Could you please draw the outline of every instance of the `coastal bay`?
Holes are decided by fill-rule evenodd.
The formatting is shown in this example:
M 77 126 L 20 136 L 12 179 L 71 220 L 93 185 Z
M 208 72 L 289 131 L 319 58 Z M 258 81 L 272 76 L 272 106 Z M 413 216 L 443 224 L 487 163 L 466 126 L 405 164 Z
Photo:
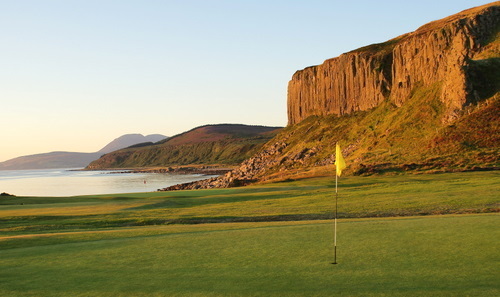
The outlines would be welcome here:
M 69 169 L 51 169 L 29 170 L 8 170 L 0 171 L 0 191 L 18 196 L 72 196 L 81 195 L 147 192 L 155 191 L 160 188 L 181 183 L 185 183 L 208 178 L 213 176 L 197 173 L 171 173 L 141 172 L 104 170 L 88 171 L 79 170 L 79 168 L 73 168 Z M 109 174 L 117 172 L 120 174 Z

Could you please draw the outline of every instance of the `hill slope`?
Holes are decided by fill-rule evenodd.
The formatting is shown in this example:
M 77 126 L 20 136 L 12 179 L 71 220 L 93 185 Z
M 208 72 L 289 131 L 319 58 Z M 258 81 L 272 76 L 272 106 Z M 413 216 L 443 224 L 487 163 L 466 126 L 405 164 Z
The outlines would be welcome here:
M 166 138 L 166 136 L 158 134 L 144 136 L 141 134 L 126 134 L 114 140 L 97 152 L 92 153 L 72 152 L 66 152 L 60 151 L 38 154 L 23 156 L 11 159 L 0 163 L 0 170 L 13 170 L 36 169 L 65 168 L 81 168 L 86 166 L 91 162 L 97 159 L 102 155 L 112 151 L 140 143 L 149 142 L 156 142 Z
M 150 145 L 131 147 L 110 153 L 89 164 L 88 169 L 121 168 L 151 167 L 199 164 L 209 164 L 236 165 L 253 154 L 264 143 L 272 138 L 281 128 L 277 127 L 253 126 L 230 124 L 221 124 L 219 125 L 209 125 L 196 128 L 163 141 Z
M 102 153 L 90 153 L 72 152 L 56 151 L 54 152 L 44 153 L 17 157 L 0 163 L 0 170 L 15 170 L 38 169 L 65 168 L 82 168 L 92 161 L 99 157 Z
M 98 153 L 105 154 L 117 150 L 141 143 L 145 143 L 149 142 L 153 143 L 161 141 L 168 138 L 167 136 L 159 134 L 154 134 L 145 136 L 141 134 L 127 134 L 119 137 L 115 139 L 100 150 L 99 149 Z

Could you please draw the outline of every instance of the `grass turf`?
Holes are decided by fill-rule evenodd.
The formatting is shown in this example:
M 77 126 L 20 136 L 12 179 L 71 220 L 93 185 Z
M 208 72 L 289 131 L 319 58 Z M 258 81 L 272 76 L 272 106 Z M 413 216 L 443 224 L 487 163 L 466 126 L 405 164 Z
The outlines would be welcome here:
M 333 296 L 499 296 L 499 265 L 497 216 L 499 184 L 497 172 L 469 172 L 452 174 L 354 177 L 342 178 L 339 185 L 339 207 L 340 211 L 338 265 L 329 264 L 333 259 L 333 228 L 331 220 L 320 220 L 332 217 L 335 180 L 331 178 L 318 178 L 240 188 L 209 190 L 70 197 L 1 197 L 0 205 L 0 296 Z M 171 223 L 206 223 L 202 224 L 175 224 Z
M 0 235 L 30 234 L 36 232 L 51 232 L 93 230 L 97 228 L 108 228 L 179 223 L 239 222 L 246 221 L 305 220 L 331 219 L 333 215 L 335 179 L 330 177 L 324 177 L 241 188 L 128 194 L 73 197 L 12 197 L 0 198 Z M 498 193 L 500 192 L 499 173 L 495 171 L 424 175 L 353 177 L 341 178 L 339 185 L 339 217 L 344 218 L 379 217 L 490 212 L 498 211 Z
M 493 214 L 361 219 L 340 220 L 338 264 L 332 266 L 332 221 L 238 223 L 136 227 L 125 230 L 108 230 L 108 235 L 90 231 L 77 234 L 71 233 L 52 235 L 58 238 L 49 245 L 10 248 L 0 251 L 0 296 L 7 296 L 414 296 L 498 296 L 500 290 L 498 285 L 499 271 L 497 215 Z

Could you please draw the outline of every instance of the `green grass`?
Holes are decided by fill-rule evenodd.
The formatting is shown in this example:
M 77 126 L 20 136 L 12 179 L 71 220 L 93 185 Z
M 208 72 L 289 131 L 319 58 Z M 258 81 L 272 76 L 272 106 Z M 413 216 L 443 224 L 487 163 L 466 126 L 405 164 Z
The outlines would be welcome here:
M 427 217 L 339 220 L 338 265 L 332 265 L 332 221 L 237 223 L 138 227 L 101 234 L 97 232 L 60 234 L 50 245 L 19 247 L 0 251 L 0 296 L 7 296 L 498 296 L 498 239 L 497 216 L 493 214 Z
M 499 172 L 491 171 L 440 174 L 355 177 L 342 177 L 339 182 L 338 265 L 333 265 L 333 217 L 335 181 L 332 177 L 305 179 L 240 188 L 72 197 L 1 197 L 0 205 L 0 296 L 499 296 L 498 214 Z
M 239 188 L 187 191 L 72 197 L 9 197 L 0 199 L 0 235 L 30 234 L 34 232 L 43 232 L 80 231 L 88 229 L 181 223 L 240 222 L 292 220 L 316 220 L 333 218 L 334 207 L 335 178 L 323 177 Z M 499 211 L 498 194 L 500 190 L 500 173 L 496 171 L 474 172 L 422 175 L 375 176 L 365 177 L 341 177 L 339 184 L 339 218 L 381 217 L 444 214 L 477 213 Z

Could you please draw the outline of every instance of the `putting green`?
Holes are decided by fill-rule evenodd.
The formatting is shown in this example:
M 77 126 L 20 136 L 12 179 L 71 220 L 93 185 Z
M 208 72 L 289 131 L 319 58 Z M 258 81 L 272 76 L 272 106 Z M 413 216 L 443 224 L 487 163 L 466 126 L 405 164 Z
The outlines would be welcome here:
M 3 239 L 0 243 L 6 249 L 0 250 L 0 296 L 499 296 L 498 216 L 494 214 L 471 215 L 339 220 L 338 265 L 332 265 L 333 247 L 332 221 L 275 222 L 156 226 L 98 231 L 75 232 L 17 237 Z

